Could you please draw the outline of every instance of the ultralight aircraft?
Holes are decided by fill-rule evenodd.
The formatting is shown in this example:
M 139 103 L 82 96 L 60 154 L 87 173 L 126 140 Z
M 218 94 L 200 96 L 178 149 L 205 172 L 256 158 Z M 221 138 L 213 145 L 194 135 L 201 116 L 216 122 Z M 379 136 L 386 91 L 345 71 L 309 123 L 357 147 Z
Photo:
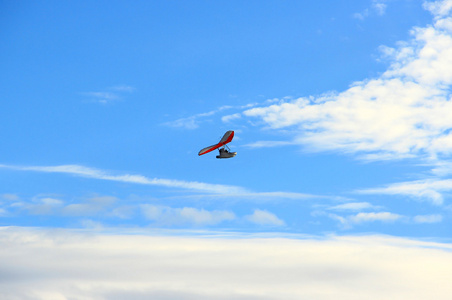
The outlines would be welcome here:
M 227 144 L 232 141 L 232 140 L 234 136 L 234 131 L 230 130 L 231 131 L 227 131 L 221 139 L 220 142 L 214 145 L 201 149 L 198 154 L 200 156 L 210 152 L 216 149 L 219 149 L 219 154 L 215 157 L 219 159 L 226 158 L 230 158 L 236 156 L 237 152 L 231 152 L 229 148 L 226 144 Z

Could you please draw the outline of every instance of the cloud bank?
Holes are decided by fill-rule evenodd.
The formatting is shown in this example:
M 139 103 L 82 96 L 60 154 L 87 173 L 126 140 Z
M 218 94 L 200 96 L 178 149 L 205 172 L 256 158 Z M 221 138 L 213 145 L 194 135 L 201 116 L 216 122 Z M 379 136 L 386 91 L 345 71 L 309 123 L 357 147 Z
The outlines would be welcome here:
M 335 237 L 320 240 L 312 239 L 221 237 L 119 235 L 113 234 L 86 234 L 65 230 L 50 230 L 18 228 L 0 228 L 0 263 L 1 267 L 0 298 L 7 300 L 18 299 L 157 299 L 317 299 L 405 299 L 449 299 L 452 292 L 450 281 L 452 274 L 452 245 L 379 236 Z

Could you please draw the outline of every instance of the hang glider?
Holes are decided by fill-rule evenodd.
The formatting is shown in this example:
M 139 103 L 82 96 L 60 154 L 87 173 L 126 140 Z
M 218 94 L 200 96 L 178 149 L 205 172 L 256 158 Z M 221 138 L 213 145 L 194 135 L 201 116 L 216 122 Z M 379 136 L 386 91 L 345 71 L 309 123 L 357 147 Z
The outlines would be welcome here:
M 216 158 L 230 158 L 235 156 L 237 152 L 230 152 L 230 151 L 229 147 L 225 144 L 227 144 L 232 141 L 232 140 L 234 136 L 234 131 L 230 130 L 231 131 L 227 131 L 221 139 L 220 142 L 214 145 L 201 149 L 198 154 L 200 156 L 210 152 L 214 150 L 219 149 L 219 155 L 216 156 Z

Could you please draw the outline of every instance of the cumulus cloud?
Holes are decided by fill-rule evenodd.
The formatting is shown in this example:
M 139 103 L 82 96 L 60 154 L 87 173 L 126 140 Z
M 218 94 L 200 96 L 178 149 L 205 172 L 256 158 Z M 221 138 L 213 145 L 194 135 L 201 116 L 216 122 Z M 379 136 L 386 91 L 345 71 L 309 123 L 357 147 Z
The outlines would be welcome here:
M 283 100 L 270 106 L 256 107 L 244 111 L 241 115 L 251 118 L 259 118 L 271 129 L 295 128 L 298 132 L 295 137 L 296 142 L 314 150 L 337 150 L 347 153 L 359 154 L 368 159 L 394 159 L 410 157 L 421 157 L 435 159 L 439 156 L 452 154 L 452 117 L 452 104 L 450 90 L 452 83 L 452 17 L 438 13 L 444 11 L 447 1 L 439 3 L 431 9 L 435 14 L 435 22 L 427 27 L 412 29 L 412 40 L 401 43 L 395 48 L 385 48 L 385 53 L 390 56 L 391 62 L 387 71 L 377 78 L 356 82 L 348 89 L 342 92 L 332 92 L 317 96 L 304 97 L 292 100 Z
M 420 300 L 433 298 L 438 300 L 449 299 L 452 292 L 450 281 L 452 274 L 452 245 L 380 236 L 336 237 L 317 239 L 262 238 L 231 237 L 155 236 L 75 233 L 68 230 L 36 230 L 20 228 L 0 228 L 0 264 L 2 268 L 0 284 L 0 298 L 5 300 L 20 299 L 158 299 L 318 299 L 331 299 L 331 294 L 337 299 L 407 299 Z

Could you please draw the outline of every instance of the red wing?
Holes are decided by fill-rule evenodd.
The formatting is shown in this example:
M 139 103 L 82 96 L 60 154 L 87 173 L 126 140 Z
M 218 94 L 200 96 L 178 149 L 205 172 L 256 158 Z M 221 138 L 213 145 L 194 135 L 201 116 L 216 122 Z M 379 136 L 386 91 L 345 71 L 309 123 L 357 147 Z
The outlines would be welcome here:
M 210 152 L 221 147 L 230 142 L 231 142 L 234 136 L 234 131 L 227 131 L 222 138 L 218 144 L 207 147 L 200 150 L 198 154 L 199 156 Z
M 234 136 L 234 131 L 227 131 L 222 138 L 219 143 L 220 144 L 224 145 L 232 141 L 232 140 Z
M 217 149 L 223 145 L 221 144 L 218 144 L 214 145 L 204 148 L 203 149 L 199 151 L 198 155 L 202 155 L 210 152 L 216 149 Z

